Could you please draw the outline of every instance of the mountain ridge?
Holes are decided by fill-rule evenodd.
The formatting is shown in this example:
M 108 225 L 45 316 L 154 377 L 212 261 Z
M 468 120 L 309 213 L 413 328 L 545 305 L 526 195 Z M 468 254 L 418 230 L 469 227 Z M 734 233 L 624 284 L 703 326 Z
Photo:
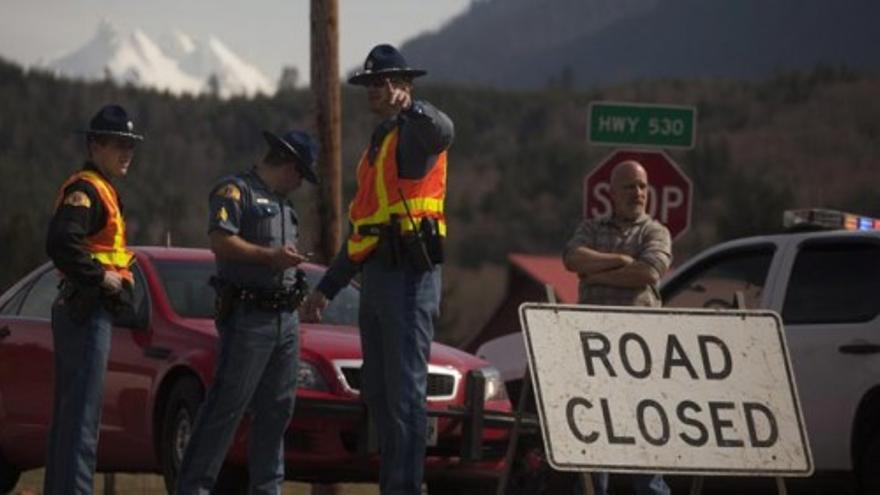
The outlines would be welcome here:
M 880 69 L 880 52 L 870 47 L 880 46 L 880 32 L 872 24 L 880 15 L 880 4 L 869 0 L 853 0 L 840 5 L 824 0 L 741 0 L 734 2 L 707 2 L 703 0 L 549 0 L 488 0 L 474 3 L 469 10 L 455 18 L 438 31 L 422 35 L 403 43 L 402 50 L 413 65 L 428 68 L 432 81 L 513 89 L 537 89 L 557 85 L 588 89 L 642 79 L 708 77 L 742 79 L 758 79 L 796 70 L 811 70 L 820 65 L 846 67 L 863 71 Z

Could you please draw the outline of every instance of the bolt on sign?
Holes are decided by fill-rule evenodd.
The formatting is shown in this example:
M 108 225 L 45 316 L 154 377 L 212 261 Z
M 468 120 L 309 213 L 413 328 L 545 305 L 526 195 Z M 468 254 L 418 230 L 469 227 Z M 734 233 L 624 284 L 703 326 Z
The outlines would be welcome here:
M 655 472 L 706 475 L 809 476 L 814 468 L 781 321 L 777 313 L 766 311 L 725 311 L 533 304 L 520 305 L 520 318 L 549 462 L 555 469 L 572 471 Z
M 687 106 L 625 103 L 599 101 L 590 103 L 588 111 L 588 143 L 596 145 L 631 146 L 690 149 L 694 147 L 696 131 L 696 107 Z

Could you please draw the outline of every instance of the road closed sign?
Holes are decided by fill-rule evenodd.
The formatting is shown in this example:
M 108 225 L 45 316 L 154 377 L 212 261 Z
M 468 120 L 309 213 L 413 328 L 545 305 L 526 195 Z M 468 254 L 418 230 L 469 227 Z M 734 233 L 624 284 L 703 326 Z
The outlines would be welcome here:
M 520 306 L 520 316 L 548 459 L 554 469 L 575 471 L 652 472 L 712 475 L 809 476 L 814 469 L 780 317 L 775 313 L 764 311 L 718 311 L 531 304 Z

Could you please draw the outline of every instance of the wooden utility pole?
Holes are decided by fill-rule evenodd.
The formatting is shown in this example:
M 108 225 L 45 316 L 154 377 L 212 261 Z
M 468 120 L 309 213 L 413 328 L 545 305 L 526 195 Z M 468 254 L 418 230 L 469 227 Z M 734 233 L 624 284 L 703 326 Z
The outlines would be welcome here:
M 329 265 L 339 247 L 340 233 L 341 191 L 341 134 L 339 69 L 338 0 L 311 0 L 311 85 L 315 102 L 316 128 L 320 140 L 318 204 L 319 233 L 316 248 L 317 260 Z M 313 484 L 311 491 L 312 495 L 335 495 L 339 493 L 338 486 L 330 484 Z
M 316 128 L 320 142 L 319 168 L 318 209 L 319 231 L 316 248 L 317 261 L 327 264 L 331 261 L 339 247 L 340 236 L 341 188 L 341 134 L 339 69 L 338 0 L 311 0 L 311 86 L 315 100 Z

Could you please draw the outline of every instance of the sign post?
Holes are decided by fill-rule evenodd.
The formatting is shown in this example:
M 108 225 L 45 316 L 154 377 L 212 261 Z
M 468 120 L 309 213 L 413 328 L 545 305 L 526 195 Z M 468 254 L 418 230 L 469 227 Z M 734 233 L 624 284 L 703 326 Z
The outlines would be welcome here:
M 704 475 L 809 476 L 814 469 L 780 317 L 770 311 L 720 311 L 556 305 L 526 303 L 519 310 L 548 461 L 556 470 L 627 472 L 653 472 Z

